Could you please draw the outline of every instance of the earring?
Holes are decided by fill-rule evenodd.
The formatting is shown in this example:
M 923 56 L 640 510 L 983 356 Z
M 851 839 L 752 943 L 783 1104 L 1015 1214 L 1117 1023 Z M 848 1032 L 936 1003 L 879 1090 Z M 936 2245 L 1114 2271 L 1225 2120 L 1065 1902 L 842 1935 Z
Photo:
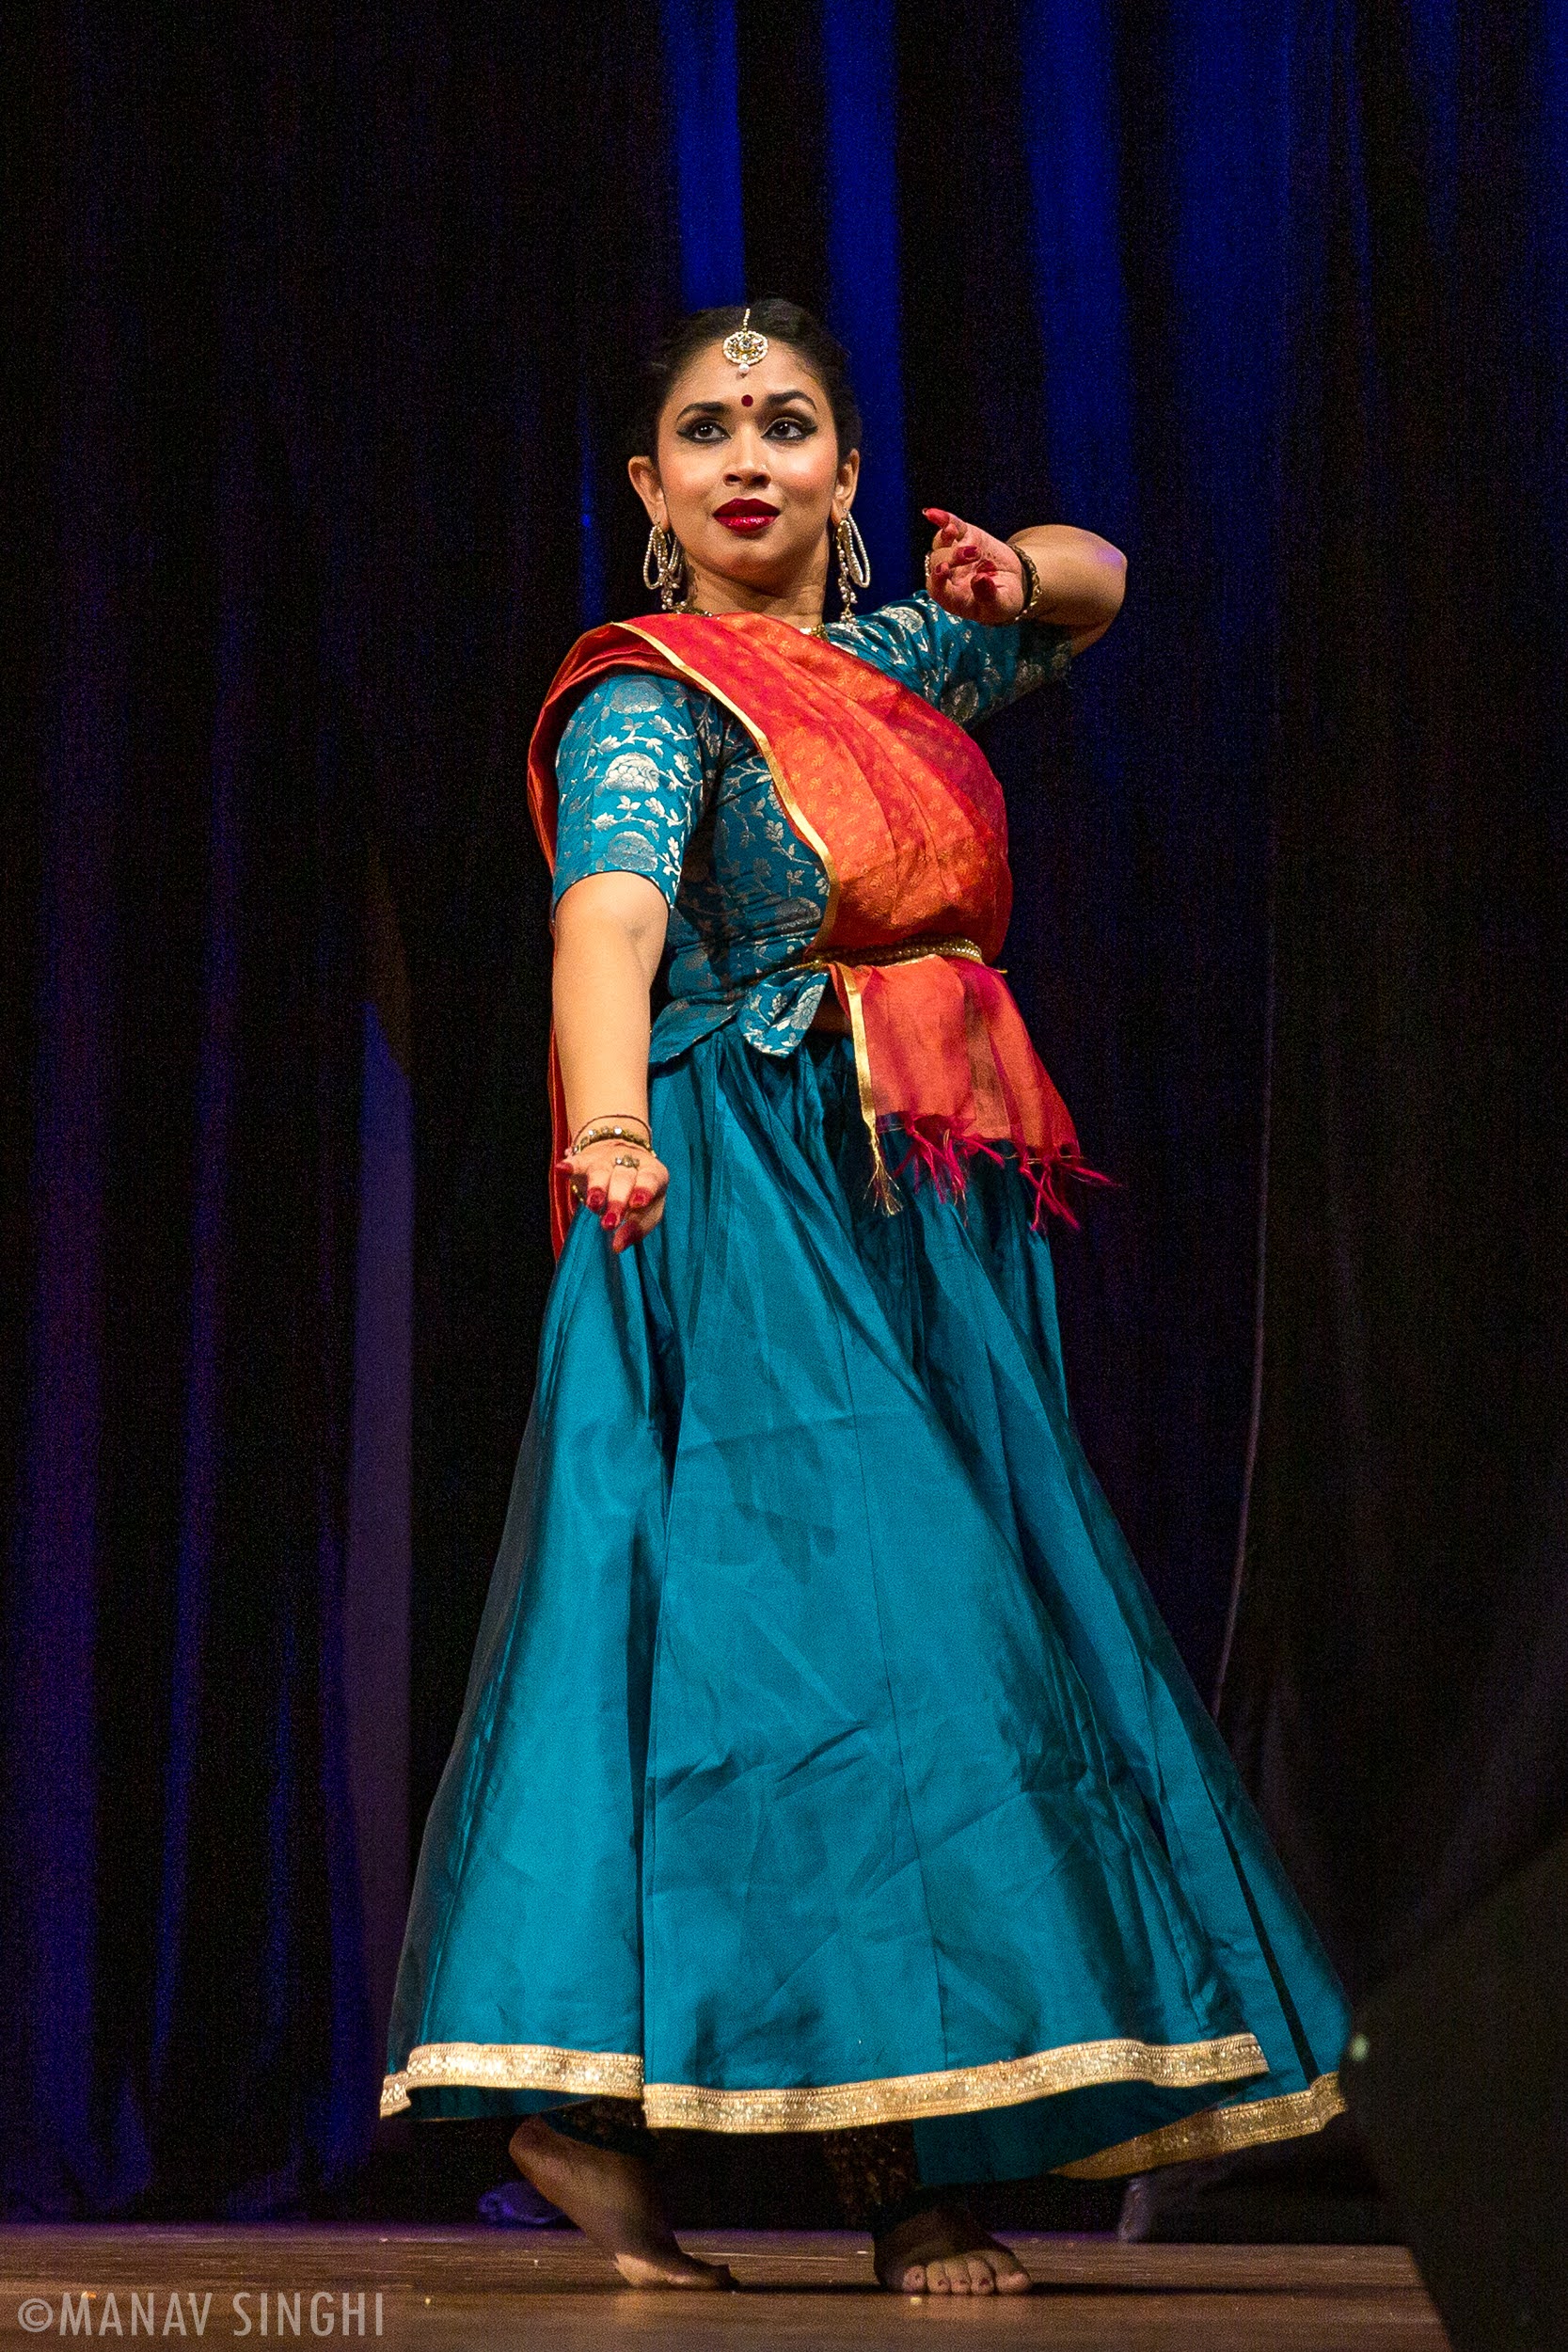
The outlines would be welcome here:
M 856 607 L 855 590 L 869 587 L 871 575 L 869 559 L 863 539 L 850 513 L 847 512 L 834 528 L 837 578 L 843 616 L 847 617 L 854 613 Z
M 650 592 L 657 591 L 662 609 L 667 612 L 677 610 L 688 595 L 689 586 L 684 550 L 675 535 L 654 524 L 651 529 L 645 549 L 642 575 L 644 584 Z

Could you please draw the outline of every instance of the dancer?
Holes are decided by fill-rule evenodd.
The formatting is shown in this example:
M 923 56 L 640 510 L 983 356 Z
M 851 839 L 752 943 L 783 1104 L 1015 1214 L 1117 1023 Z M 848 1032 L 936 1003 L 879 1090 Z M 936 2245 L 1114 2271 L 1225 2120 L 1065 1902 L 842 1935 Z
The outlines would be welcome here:
M 638 2281 L 703 2288 L 727 2275 L 683 2253 L 663 2219 L 645 2130 L 905 2132 L 920 2181 L 871 2216 L 879 2277 L 901 2291 L 1020 2292 L 1028 2275 L 967 2211 L 964 2185 L 1055 2170 L 1102 2178 L 1316 2130 L 1335 2113 L 1346 2003 L 1082 1455 L 1065 1391 L 1045 1223 L 1093 1181 L 996 964 L 1011 903 L 1001 789 L 967 729 L 1066 666 L 1109 627 L 1122 600 L 1123 561 L 1092 532 L 1049 524 L 999 539 L 936 507 L 924 592 L 862 616 L 868 568 L 852 516 L 861 428 L 841 350 L 808 313 L 778 300 L 689 318 L 657 356 L 630 477 L 651 518 L 647 576 L 663 610 L 580 638 L 552 685 L 530 753 L 533 814 L 555 873 L 555 1275 L 531 1414 L 455 1743 L 426 1826 L 391 2023 L 384 2112 L 518 2113 L 515 2161 Z M 670 1001 L 650 1031 L 650 990 L 668 942 Z

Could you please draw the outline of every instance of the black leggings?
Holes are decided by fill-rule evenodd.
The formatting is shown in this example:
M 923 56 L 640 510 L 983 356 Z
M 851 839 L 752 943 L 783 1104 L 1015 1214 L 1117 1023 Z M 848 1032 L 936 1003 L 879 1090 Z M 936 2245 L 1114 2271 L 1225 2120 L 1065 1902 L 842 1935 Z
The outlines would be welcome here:
M 953 2200 L 959 2191 L 919 2182 L 911 2131 L 906 2124 L 854 2127 L 820 2135 L 823 2155 L 834 2185 L 847 2225 L 879 2235 L 916 2213 Z M 638 2102 L 605 2097 L 585 2099 L 546 2112 L 542 2118 L 551 2129 L 578 2143 L 604 2147 L 624 2154 L 652 2159 L 655 2144 Z

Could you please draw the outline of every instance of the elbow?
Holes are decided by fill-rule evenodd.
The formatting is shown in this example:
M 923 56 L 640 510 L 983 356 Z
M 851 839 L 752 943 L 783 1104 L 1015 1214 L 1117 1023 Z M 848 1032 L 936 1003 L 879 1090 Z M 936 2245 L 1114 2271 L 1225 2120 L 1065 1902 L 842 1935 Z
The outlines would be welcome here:
M 1125 594 L 1127 567 L 1127 559 L 1123 552 L 1109 542 L 1101 542 L 1101 586 L 1104 603 L 1104 617 L 1107 622 L 1115 618 L 1121 609 Z
M 556 963 L 581 959 L 592 965 L 630 957 L 652 983 L 662 952 L 668 924 L 668 904 L 654 883 L 630 873 L 616 872 L 584 878 L 564 890 L 555 912 Z

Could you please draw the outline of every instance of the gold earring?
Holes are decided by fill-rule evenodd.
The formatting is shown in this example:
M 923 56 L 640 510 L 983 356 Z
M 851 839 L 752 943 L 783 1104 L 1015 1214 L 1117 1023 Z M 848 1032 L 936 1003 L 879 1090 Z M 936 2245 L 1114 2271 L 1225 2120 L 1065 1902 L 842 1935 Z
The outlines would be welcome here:
M 856 609 L 855 589 L 869 587 L 871 575 L 868 554 L 862 535 L 850 514 L 847 512 L 834 528 L 837 577 L 843 617 L 852 616 Z
M 653 524 L 645 549 L 642 576 L 645 587 L 657 592 L 662 609 L 667 612 L 677 610 L 688 594 L 689 585 L 684 549 L 675 535 Z

